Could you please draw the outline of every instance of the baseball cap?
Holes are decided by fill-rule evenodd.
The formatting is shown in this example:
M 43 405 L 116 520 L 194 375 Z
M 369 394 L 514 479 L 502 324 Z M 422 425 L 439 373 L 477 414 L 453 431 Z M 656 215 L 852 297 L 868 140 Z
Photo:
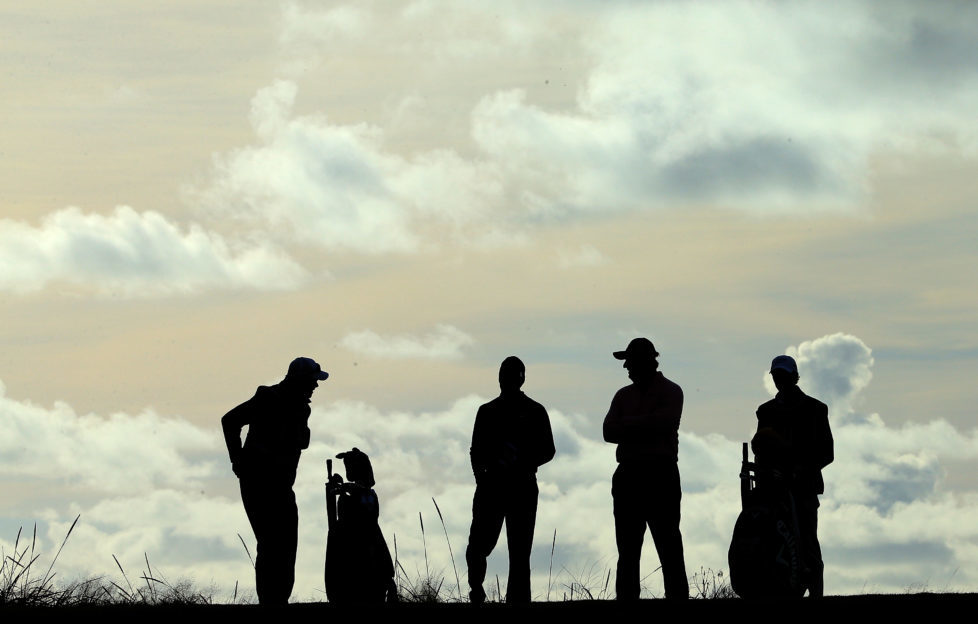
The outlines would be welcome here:
M 643 337 L 632 339 L 624 351 L 617 351 L 613 352 L 613 356 L 619 360 L 624 360 L 628 358 L 649 359 L 653 359 L 659 356 L 652 342 Z
M 291 362 L 289 366 L 287 376 L 292 377 L 297 377 L 312 378 L 321 381 L 325 380 L 329 377 L 328 373 L 322 370 L 320 365 L 312 359 L 307 357 L 298 357 Z
M 779 355 L 772 360 L 770 372 L 774 372 L 776 370 L 783 370 L 788 372 L 797 374 L 798 372 L 797 366 L 795 361 L 792 357 L 785 355 Z

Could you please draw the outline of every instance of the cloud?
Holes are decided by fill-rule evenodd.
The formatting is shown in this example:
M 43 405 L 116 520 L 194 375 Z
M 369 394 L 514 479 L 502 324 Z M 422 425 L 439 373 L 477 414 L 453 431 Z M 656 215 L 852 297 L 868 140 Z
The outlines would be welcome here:
M 815 396 L 819 397 L 830 406 L 835 418 L 844 419 L 853 415 L 853 400 L 871 382 L 874 361 L 871 350 L 858 338 L 841 332 L 786 348 L 785 353 L 795 359 L 805 387 Z M 772 396 L 777 392 L 769 373 L 765 372 L 763 379 L 765 387 Z
M 122 494 L 147 491 L 157 487 L 196 487 L 215 473 L 215 465 L 211 460 L 217 450 L 223 447 L 223 440 L 213 431 L 204 431 L 183 420 L 163 417 L 149 410 L 135 415 L 120 413 L 105 417 L 92 414 L 79 415 L 67 404 L 59 402 L 48 408 L 9 398 L 0 382 L 0 471 L 5 477 L 33 483 L 50 481 L 111 494 Z
M 363 330 L 349 333 L 341 339 L 340 345 L 349 350 L 368 356 L 386 359 L 460 359 L 463 354 L 463 349 L 473 344 L 475 339 L 452 325 L 441 324 L 428 334 L 421 336 L 415 336 L 404 334 L 389 336 L 382 336 L 370 330 Z
M 132 297 L 186 294 L 209 288 L 240 288 L 273 289 L 293 288 L 307 280 L 307 272 L 287 256 L 269 244 L 230 245 L 225 239 L 193 223 L 185 232 L 161 214 L 151 211 L 141 213 L 121 205 L 111 215 L 87 214 L 76 208 L 68 208 L 46 215 L 38 226 L 8 219 L 0 219 L 0 289 L 15 292 L 32 292 L 60 282 L 93 289 L 102 294 L 119 294 Z
M 553 201 L 568 211 L 619 210 L 682 203 L 710 202 L 754 212 L 845 208 L 860 202 L 867 184 L 869 159 L 875 150 L 917 147 L 936 131 L 960 138 L 961 146 L 972 153 L 977 144 L 974 125 L 966 121 L 978 97 L 978 63 L 962 50 L 976 33 L 949 10 L 934 13 L 906 3 L 884 12 L 868 4 L 845 5 L 827 13 L 813 3 L 761 5 L 750 3 L 695 5 L 667 2 L 606 11 L 583 36 L 595 63 L 578 98 L 576 110 L 555 112 L 529 103 L 523 89 L 486 96 L 473 113 L 474 134 L 481 147 L 507 165 L 509 174 L 542 179 L 564 190 L 551 189 Z M 937 57 L 955 58 L 952 67 L 935 61 Z
M 391 141 L 405 122 L 399 111 L 371 123 L 337 123 L 326 112 L 298 115 L 293 113 L 301 78 L 310 79 L 313 72 L 299 72 L 294 80 L 278 80 L 255 93 L 250 114 L 257 143 L 217 156 L 214 182 L 198 194 L 210 214 L 242 221 L 283 243 L 295 241 L 327 250 L 366 253 L 412 253 L 454 244 L 512 242 L 541 224 L 617 213 L 713 204 L 757 214 L 855 210 L 867 194 L 870 158 L 879 151 L 941 146 L 936 137 L 951 137 L 952 148 L 973 152 L 978 143 L 970 118 L 978 100 L 978 66 L 967 51 L 976 34 L 947 7 L 935 11 L 904 3 L 882 12 L 868 4 L 844 5 L 827 12 L 818 4 L 762 5 L 743 2 L 702 5 L 664 2 L 561 14 L 568 37 L 553 37 L 553 13 L 544 6 L 513 22 L 479 6 L 424 2 L 399 12 L 338 6 L 322 11 L 290 4 L 285 12 L 282 41 L 293 55 L 328 58 L 356 55 L 366 45 L 396 73 L 407 54 L 415 67 L 440 67 L 449 62 L 473 69 L 500 66 L 500 47 L 539 58 L 566 55 L 590 58 L 576 97 L 559 107 L 543 105 L 525 88 L 497 88 L 504 80 L 477 82 L 452 103 L 471 102 L 468 136 L 425 132 L 428 148 L 410 149 Z M 429 94 L 407 90 L 389 96 L 416 109 L 408 122 L 423 125 Z M 423 24 L 424 45 L 416 43 Z
M 110 417 L 80 416 L 62 403 L 48 409 L 3 397 L 0 401 L 0 468 L 38 489 L 80 483 L 65 500 L 37 505 L 12 488 L 4 492 L 6 507 L 0 526 L 9 528 L 14 513 L 24 522 L 41 520 L 46 552 L 54 549 L 77 512 L 83 517 L 58 566 L 62 576 L 113 570 L 110 554 L 116 553 L 127 567 L 141 567 L 143 552 L 170 577 L 191 576 L 204 583 L 212 581 L 229 594 L 236 580 L 249 589 L 252 571 L 236 535 L 240 532 L 254 553 L 254 542 L 217 432 L 148 413 Z M 972 520 L 978 513 L 978 493 L 945 491 L 943 461 L 978 461 L 978 431 L 962 432 L 941 419 L 890 427 L 878 415 L 858 416 L 855 407 L 868 380 L 870 349 L 855 336 L 836 333 L 796 345 L 808 392 L 821 388 L 836 401 L 831 415 L 837 460 L 825 470 L 826 487 L 819 520 L 828 592 L 903 591 L 917 583 L 973 589 L 978 580 L 978 530 Z M 300 461 L 296 489 L 300 515 L 300 547 L 295 598 L 322 600 L 322 560 L 326 531 L 323 504 L 324 460 L 355 446 L 370 454 L 381 505 L 381 527 L 409 575 L 421 574 L 426 563 L 454 586 L 448 542 L 442 538 L 432 497 L 438 502 L 461 577 L 474 488 L 468 453 L 475 413 L 486 398 L 470 394 L 434 411 L 386 411 L 362 401 L 346 400 L 314 405 L 311 418 L 312 442 Z M 548 405 L 558 456 L 538 471 L 540 497 L 532 562 L 534 595 L 541 600 L 546 595 L 551 546 L 556 531 L 551 598 L 561 597 L 565 585 L 590 577 L 599 588 L 617 559 L 609 482 L 614 468 L 614 446 L 599 441 L 600 418 L 566 412 L 561 405 Z M 680 468 L 684 487 L 682 528 L 689 574 L 704 568 L 725 571 L 727 549 L 739 507 L 740 443 L 718 434 L 703 435 L 680 431 Z M 647 539 L 642 569 L 650 593 L 661 596 L 662 588 L 655 552 Z M 490 574 L 506 579 L 506 548 L 499 545 L 490 561 Z
M 430 150 L 406 159 L 385 149 L 383 129 L 365 124 L 337 125 L 320 115 L 292 116 L 297 90 L 295 82 L 280 80 L 258 92 L 252 100 L 251 123 L 261 143 L 218 157 L 215 183 L 200 193 L 199 199 L 214 214 L 268 227 L 271 237 L 281 229 L 283 241 L 295 241 L 331 250 L 350 250 L 366 254 L 414 252 L 426 247 L 419 230 L 428 226 L 447 239 L 482 240 L 499 234 L 481 218 L 501 197 L 500 181 L 493 164 L 465 160 L 449 149 Z M 472 221 L 486 225 L 477 232 Z

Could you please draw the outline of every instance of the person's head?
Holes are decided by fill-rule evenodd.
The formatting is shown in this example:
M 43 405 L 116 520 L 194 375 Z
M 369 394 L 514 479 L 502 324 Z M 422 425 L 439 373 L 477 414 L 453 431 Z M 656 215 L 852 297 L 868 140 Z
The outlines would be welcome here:
M 778 391 L 783 391 L 797 385 L 800 378 L 795 360 L 791 357 L 786 355 L 779 355 L 772 360 L 770 371 L 773 381 Z
M 355 482 L 367 488 L 371 488 L 375 485 L 375 481 L 371 463 L 367 455 L 355 447 L 350 451 L 344 452 L 337 455 L 337 458 L 343 460 L 347 481 L 351 482 Z
M 502 392 L 510 392 L 519 390 L 522 386 L 525 380 L 525 367 L 522 361 L 516 356 L 510 356 L 503 360 L 499 370 L 499 384 Z
M 329 376 L 328 372 L 323 371 L 320 365 L 310 358 L 304 357 L 298 357 L 290 363 L 284 382 L 299 394 L 307 399 L 310 399 L 314 390 L 318 387 L 318 382 L 326 380 Z
M 632 339 L 625 350 L 613 352 L 614 358 L 624 361 L 623 366 L 628 372 L 629 379 L 636 381 L 646 378 L 657 370 L 658 366 L 657 358 L 659 354 L 651 341 L 643 337 Z

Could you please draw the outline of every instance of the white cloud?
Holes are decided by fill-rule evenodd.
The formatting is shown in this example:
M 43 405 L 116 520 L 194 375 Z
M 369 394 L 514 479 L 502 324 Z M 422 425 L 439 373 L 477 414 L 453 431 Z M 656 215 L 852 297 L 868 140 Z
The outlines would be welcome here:
M 78 486 L 105 493 L 122 494 L 147 491 L 155 487 L 195 487 L 215 474 L 213 455 L 224 443 L 215 431 L 204 431 L 183 420 L 162 417 L 151 411 L 130 415 L 121 413 L 103 417 L 92 414 L 79 415 L 67 404 L 59 401 L 49 408 L 9 398 L 0 382 L 0 474 L 25 481 L 50 481 Z
M 407 159 L 385 150 L 383 129 L 365 124 L 337 125 L 322 116 L 292 116 L 297 87 L 293 82 L 281 80 L 259 91 L 252 101 L 251 123 L 262 143 L 237 150 L 217 159 L 217 176 L 214 184 L 199 195 L 202 202 L 217 214 L 270 227 L 268 235 L 332 250 L 351 250 L 364 253 L 409 252 L 425 247 L 418 230 L 431 227 L 448 241 L 460 237 L 477 240 L 499 235 L 483 218 L 501 198 L 502 190 L 494 164 L 465 160 L 448 149 L 430 150 Z M 486 227 L 474 229 L 473 221 Z
M 474 343 L 474 339 L 463 331 L 451 325 L 440 324 L 431 332 L 422 336 L 403 334 L 388 336 L 382 336 L 370 330 L 362 330 L 349 333 L 341 339 L 340 345 L 354 352 L 373 357 L 389 359 L 459 359 L 463 354 L 463 350 Z
M 142 568 L 142 552 L 169 577 L 192 576 L 203 586 L 212 580 L 228 595 L 237 579 L 244 589 L 252 587 L 251 569 L 235 535 L 240 532 L 254 551 L 254 540 L 241 507 L 218 433 L 156 416 L 80 417 L 64 404 L 47 410 L 3 397 L 0 408 L 3 472 L 42 487 L 61 483 L 65 474 L 87 485 L 72 501 L 27 509 L 16 490 L 2 492 L 8 508 L 0 523 L 9 528 L 11 513 L 21 514 L 22 522 L 42 520 L 46 552 L 54 549 L 77 512 L 83 517 L 63 556 L 63 575 L 112 571 L 112 552 L 128 567 Z M 828 592 L 903 591 L 917 583 L 971 589 L 978 583 L 978 530 L 971 520 L 978 515 L 978 493 L 943 491 L 943 460 L 978 461 L 978 431 L 963 432 L 940 420 L 890 428 L 879 416 L 843 418 L 833 405 L 832 420 L 837 460 L 825 470 L 826 488 L 819 516 Z M 424 569 L 425 547 L 431 568 L 455 585 L 449 554 L 431 498 L 439 502 L 462 581 L 473 488 L 468 452 L 475 413 L 485 397 L 465 396 L 438 412 L 383 411 L 359 401 L 314 404 L 310 423 L 314 439 L 300 462 L 296 490 L 300 513 L 300 548 L 295 598 L 322 599 L 322 559 L 326 532 L 323 500 L 324 460 L 354 446 L 368 452 L 373 462 L 381 505 L 381 524 L 391 548 L 396 534 L 400 561 L 411 574 Z M 555 460 L 539 469 L 540 497 L 532 562 L 534 595 L 541 599 L 546 594 L 552 535 L 557 531 L 552 598 L 559 599 L 569 583 L 588 576 L 599 590 L 616 559 L 610 488 L 615 446 L 600 441 L 600 416 L 566 413 L 554 405 L 548 406 L 558 451 Z M 689 575 L 703 568 L 725 570 L 727 549 L 739 505 L 740 443 L 717 434 L 701 435 L 680 433 L 680 466 L 684 487 L 682 527 Z M 852 389 L 833 396 L 850 411 L 867 377 L 868 348 L 853 336 L 834 334 L 797 346 L 808 388 Z M 661 596 L 661 579 L 649 539 L 642 560 L 649 590 Z M 506 578 L 505 544 L 500 544 L 490 562 L 490 574 Z M 420 535 L 418 512 L 424 516 L 427 546 Z
M 874 361 L 871 350 L 856 337 L 841 332 L 786 348 L 785 353 L 795 359 L 805 387 L 815 396 L 819 397 L 831 407 L 833 418 L 844 419 L 853 416 L 853 400 L 871 382 Z M 772 396 L 777 392 L 769 373 L 765 372 L 763 379 L 765 387 Z
M 424 249 L 426 241 L 470 240 L 490 225 L 514 233 L 543 221 L 577 218 L 582 215 L 706 204 L 727 206 L 754 213 L 850 210 L 862 201 L 868 184 L 870 158 L 879 151 L 937 147 L 947 137 L 953 147 L 973 154 L 978 138 L 970 118 L 978 100 L 978 70 L 967 43 L 975 38 L 973 21 L 956 18 L 952 9 L 931 10 L 903 2 L 883 12 L 870 4 L 849 4 L 828 10 L 816 3 L 759 5 L 748 2 L 697 4 L 667 2 L 559 11 L 560 37 L 554 34 L 555 8 L 543 6 L 510 19 L 504 10 L 473 4 L 422 2 L 404 11 L 302 10 L 303 24 L 323 20 L 344 36 L 313 36 L 291 18 L 285 30 L 324 56 L 352 54 L 366 43 L 396 71 L 407 54 L 420 71 L 453 63 L 485 74 L 483 67 L 532 62 L 543 72 L 554 70 L 545 61 L 556 54 L 592 60 L 576 99 L 558 107 L 537 102 L 526 87 L 497 87 L 519 81 L 479 81 L 456 101 L 472 101 L 470 146 L 446 138 L 440 147 L 401 156 L 385 143 L 391 126 L 338 125 L 321 116 L 287 117 L 297 87 L 279 81 L 255 96 L 253 120 L 262 144 L 234 152 L 220 160 L 219 179 L 208 195 L 216 206 L 248 206 L 251 218 L 286 225 L 301 241 L 367 253 Z M 263 102 L 270 97 L 281 103 L 271 124 Z M 405 91 L 395 97 L 423 102 L 429 94 Z
M 68 208 L 46 215 L 38 227 L 8 219 L 0 219 L 0 289 L 17 292 L 33 292 L 57 282 L 90 287 L 104 294 L 121 294 L 127 296 L 148 296 L 196 292 L 206 288 L 240 288 L 279 289 L 295 287 L 306 279 L 306 272 L 286 255 L 267 244 L 232 246 L 221 237 L 193 224 L 185 232 L 161 214 L 151 211 L 141 213 L 121 205 L 111 215 L 87 214 L 76 208 Z

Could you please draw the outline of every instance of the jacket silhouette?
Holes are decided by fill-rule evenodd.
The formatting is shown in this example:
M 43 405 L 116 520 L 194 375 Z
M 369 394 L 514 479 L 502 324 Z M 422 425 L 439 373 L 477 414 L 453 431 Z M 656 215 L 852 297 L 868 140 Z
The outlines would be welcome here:
M 538 495 L 536 476 L 538 467 L 550 461 L 556 453 L 548 414 L 543 406 L 525 395 L 520 389 L 525 377 L 524 364 L 512 355 L 502 362 L 499 374 L 500 396 L 481 406 L 476 415 L 471 448 L 471 463 L 476 482 L 476 489 L 473 500 L 473 515 L 466 555 L 469 576 L 470 600 L 477 605 L 486 600 L 483 585 L 488 557 L 496 545 L 504 520 L 506 524 L 509 553 L 509 577 L 506 600 L 510 603 L 530 603 L 530 559 Z

